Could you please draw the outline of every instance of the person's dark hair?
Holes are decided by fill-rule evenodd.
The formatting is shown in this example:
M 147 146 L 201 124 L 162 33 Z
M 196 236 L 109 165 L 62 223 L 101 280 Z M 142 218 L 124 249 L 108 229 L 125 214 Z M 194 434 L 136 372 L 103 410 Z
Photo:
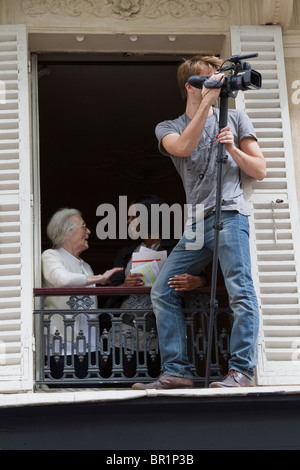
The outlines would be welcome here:
M 161 238 L 162 234 L 162 214 L 163 213 L 159 212 L 158 223 L 158 227 L 152 225 L 153 219 L 151 218 L 152 210 L 154 210 L 153 206 L 160 206 L 166 202 L 160 197 L 154 194 L 142 194 L 132 201 L 131 205 L 142 205 L 146 208 L 147 212 L 148 219 L 148 234 L 141 233 L 141 238 L 144 238 L 148 236 L 159 235 Z M 137 209 L 137 217 L 139 217 L 139 212 Z

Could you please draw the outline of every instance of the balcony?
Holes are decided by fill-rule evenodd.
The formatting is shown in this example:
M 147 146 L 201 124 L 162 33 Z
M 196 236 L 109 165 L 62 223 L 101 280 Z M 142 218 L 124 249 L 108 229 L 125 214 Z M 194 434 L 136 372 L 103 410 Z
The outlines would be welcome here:
M 37 362 L 36 367 L 36 384 L 38 389 L 44 385 L 56 388 L 64 386 L 73 387 L 120 387 L 129 388 L 135 382 L 151 382 L 160 375 L 160 364 L 159 347 L 155 319 L 150 298 L 150 288 L 146 287 L 129 288 L 125 287 L 90 287 L 86 288 L 38 288 L 34 290 L 35 302 L 35 319 Z M 188 344 L 188 352 L 193 368 L 195 387 L 204 387 L 206 372 L 206 360 L 210 293 L 206 287 L 183 295 L 183 306 Z M 230 336 L 232 325 L 232 313 L 228 306 L 227 294 L 224 288 L 219 288 L 217 294 L 219 306 L 214 315 L 214 326 L 210 376 L 210 380 L 221 379 L 227 372 L 228 365 Z M 50 310 L 45 308 L 45 299 L 49 296 L 64 296 L 69 298 L 67 302 L 70 310 Z M 107 308 L 107 299 L 117 296 L 126 297 L 126 308 Z

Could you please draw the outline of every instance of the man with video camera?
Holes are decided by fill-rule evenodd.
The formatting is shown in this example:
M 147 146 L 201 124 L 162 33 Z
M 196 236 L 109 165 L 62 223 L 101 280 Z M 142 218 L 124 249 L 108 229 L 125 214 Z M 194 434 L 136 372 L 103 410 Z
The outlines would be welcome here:
M 193 231 L 204 230 L 203 246 L 193 246 L 185 233 L 167 260 L 152 290 L 151 296 L 157 325 L 163 374 L 152 384 L 134 384 L 133 389 L 172 389 L 193 387 L 193 378 L 187 353 L 185 324 L 182 309 L 182 292 L 176 290 L 176 275 L 184 272 L 194 274 L 202 271 L 213 258 L 217 183 L 217 159 L 219 144 L 224 144 L 227 156 L 223 174 L 221 215 L 222 227 L 219 237 L 219 259 L 234 317 L 234 321 L 231 335 L 229 372 L 223 381 L 211 383 L 209 387 L 252 387 L 257 359 L 257 342 L 259 326 L 258 304 L 251 275 L 251 266 L 249 244 L 249 228 L 248 219 L 250 209 L 243 195 L 240 178 L 240 170 L 256 180 L 263 180 L 266 174 L 266 164 L 257 140 L 254 129 L 247 115 L 240 110 L 230 110 L 228 114 L 228 125 L 219 130 L 219 111 L 214 106 L 226 81 L 226 76 L 218 71 L 222 62 L 215 56 L 196 56 L 181 63 L 178 72 L 178 80 L 182 95 L 186 102 L 185 114 L 176 119 L 162 122 L 155 128 L 161 153 L 170 157 L 182 179 L 186 194 L 187 202 L 195 208 L 202 205 L 204 213 L 204 220 L 196 221 Z M 192 86 L 188 81 L 190 77 L 196 75 L 209 78 L 209 83 L 203 78 L 201 85 Z

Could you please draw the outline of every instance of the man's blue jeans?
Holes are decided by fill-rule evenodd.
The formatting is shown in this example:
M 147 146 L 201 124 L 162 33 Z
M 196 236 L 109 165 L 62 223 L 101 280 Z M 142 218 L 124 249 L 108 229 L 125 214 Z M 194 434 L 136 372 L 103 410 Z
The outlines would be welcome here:
M 219 260 L 229 298 L 230 306 L 234 315 L 234 321 L 231 336 L 229 370 L 234 369 L 246 375 L 252 379 L 257 362 L 257 343 L 259 327 L 259 318 L 258 305 L 251 274 L 251 266 L 249 246 L 249 229 L 248 218 L 235 211 L 222 211 L 223 229 L 220 233 L 219 244 Z M 186 333 L 182 308 L 182 293 L 176 291 L 168 286 L 169 279 L 176 275 L 186 273 L 198 276 L 212 259 L 215 233 L 214 227 L 215 215 L 213 214 L 204 219 L 204 243 L 203 248 L 194 250 L 186 249 L 190 240 L 184 235 L 166 261 L 158 278 L 152 289 L 151 297 L 156 318 L 158 333 L 162 366 L 162 372 L 181 377 L 192 378 L 191 367 L 187 354 L 186 339 Z

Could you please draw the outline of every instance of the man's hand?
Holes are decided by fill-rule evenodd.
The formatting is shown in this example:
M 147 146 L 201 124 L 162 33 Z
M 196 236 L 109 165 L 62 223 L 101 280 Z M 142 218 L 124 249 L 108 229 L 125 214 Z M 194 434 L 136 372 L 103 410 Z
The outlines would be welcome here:
M 221 88 L 219 85 L 220 83 L 224 83 L 225 77 L 224 73 L 214 73 L 209 79 L 210 83 L 214 82 L 216 83 L 216 87 L 206 88 L 204 83 L 202 90 L 202 97 L 203 101 L 208 102 L 209 105 L 213 106 L 220 95 L 222 86 Z
M 216 139 L 217 139 L 218 143 L 225 144 L 225 148 L 228 153 L 232 153 L 230 152 L 235 148 L 234 137 L 229 126 L 228 126 L 224 128 L 223 128 L 220 133 L 215 135 Z
M 202 287 L 206 284 L 206 280 L 205 276 L 195 276 L 185 273 L 186 274 L 177 275 L 170 279 L 168 283 L 169 287 L 174 289 L 177 291 L 189 291 L 194 290 L 197 288 Z

